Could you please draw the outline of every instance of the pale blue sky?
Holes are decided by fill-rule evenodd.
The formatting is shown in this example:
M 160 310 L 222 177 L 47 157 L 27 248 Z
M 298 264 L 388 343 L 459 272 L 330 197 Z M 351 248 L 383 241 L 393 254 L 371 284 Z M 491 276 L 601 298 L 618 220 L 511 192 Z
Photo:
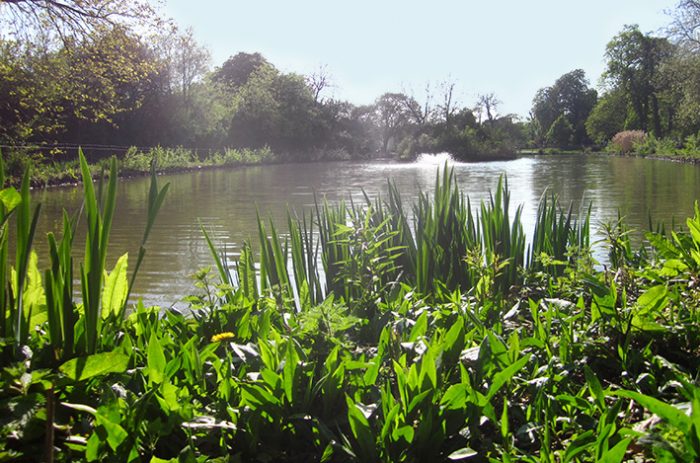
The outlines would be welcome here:
M 562 74 L 577 68 L 584 69 L 591 83 L 596 85 L 603 70 L 605 45 L 626 24 L 638 24 L 644 32 L 655 32 L 670 22 L 666 13 L 678 0 L 525 0 L 462 1 L 450 0 L 414 1 L 408 0 L 358 0 L 342 2 L 327 0 L 253 0 L 166 0 L 165 11 L 183 28 L 192 27 L 198 40 L 212 51 L 212 65 L 218 65 L 238 51 L 259 52 L 283 71 L 307 74 L 325 65 L 335 85 L 331 95 L 358 104 L 370 103 L 384 91 L 407 91 L 422 99 L 426 82 L 454 81 L 459 104 L 472 106 L 478 94 L 494 92 L 503 103 L 499 112 L 527 116 L 534 94 L 539 88 L 550 85 Z

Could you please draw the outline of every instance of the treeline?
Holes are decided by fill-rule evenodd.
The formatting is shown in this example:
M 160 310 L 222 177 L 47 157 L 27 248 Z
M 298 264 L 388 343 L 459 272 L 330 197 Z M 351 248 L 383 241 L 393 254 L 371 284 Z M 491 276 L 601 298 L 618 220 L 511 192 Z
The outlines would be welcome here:
M 608 44 L 605 51 L 606 67 L 600 81 L 600 93 L 591 87 L 583 71 L 579 69 L 563 75 L 551 86 L 539 90 L 534 98 L 530 117 L 529 130 L 531 146 L 539 148 L 578 149 L 585 147 L 608 147 L 613 150 L 627 152 L 633 150 L 642 154 L 673 154 L 678 152 L 687 154 L 700 152 L 700 33 L 700 2 L 682 0 L 672 13 L 672 22 L 663 34 L 657 35 L 642 32 L 638 26 L 626 26 Z
M 371 105 L 360 106 L 328 96 L 332 78 L 322 69 L 309 75 L 283 72 L 259 53 L 236 53 L 218 67 L 211 68 L 209 52 L 195 40 L 191 31 L 181 31 L 175 26 L 155 28 L 133 27 L 130 21 L 96 21 L 88 18 L 82 28 L 68 23 L 69 33 L 15 33 L 0 39 L 0 145 L 29 148 L 21 153 L 52 153 L 51 160 L 66 151 L 73 158 L 78 144 L 94 158 L 126 151 L 128 147 L 180 146 L 193 149 L 201 157 L 231 149 L 270 149 L 279 159 L 300 160 L 397 156 L 410 159 L 420 152 L 449 151 L 464 159 L 495 155 L 511 155 L 525 140 L 525 133 L 512 116 L 496 117 L 494 96 L 482 97 L 488 106 L 482 119 L 475 110 L 457 105 L 453 82 L 439 85 L 439 95 L 426 90 L 424 103 L 405 93 L 384 93 Z M 48 14 L 40 2 L 28 2 L 39 14 Z M 441 98 L 440 103 L 432 104 L 432 98 Z
M 237 52 L 220 66 L 212 68 L 208 50 L 198 43 L 190 30 L 182 31 L 172 24 L 153 24 L 154 14 L 147 2 L 119 0 L 57 3 L 26 0 L 22 2 L 0 2 L 0 25 L 6 16 L 15 27 L 0 37 L 0 144 L 6 158 L 14 153 L 16 161 L 36 152 L 53 161 L 66 152 L 72 159 L 79 144 L 94 158 L 127 152 L 128 148 L 184 147 L 192 151 L 194 162 L 231 150 L 270 152 L 280 160 L 352 159 L 390 156 L 410 160 L 420 153 L 448 152 L 465 161 L 510 156 L 521 148 L 552 149 L 610 149 L 648 154 L 700 153 L 700 6 L 697 1 L 681 0 L 664 35 L 645 34 L 636 26 L 627 26 L 611 40 L 605 51 L 607 66 L 596 91 L 580 69 L 569 72 L 536 93 L 528 120 L 498 112 L 500 102 L 494 94 L 484 94 L 468 105 L 458 102 L 454 81 L 428 85 L 420 95 L 407 91 L 382 93 L 371 105 L 358 105 L 332 97 L 332 77 L 322 68 L 308 75 L 280 71 L 260 53 Z M 10 173 L 17 162 L 6 159 Z

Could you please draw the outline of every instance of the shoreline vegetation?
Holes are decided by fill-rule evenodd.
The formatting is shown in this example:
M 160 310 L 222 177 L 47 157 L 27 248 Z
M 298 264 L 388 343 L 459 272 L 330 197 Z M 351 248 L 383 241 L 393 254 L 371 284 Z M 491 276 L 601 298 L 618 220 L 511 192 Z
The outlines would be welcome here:
M 221 151 L 206 150 L 206 154 L 199 154 L 195 151 L 179 147 L 172 148 L 156 147 L 148 150 L 128 149 L 123 156 L 117 158 L 121 167 L 118 173 L 120 178 L 142 177 L 150 175 L 151 165 L 155 161 L 156 174 L 160 175 L 218 168 L 229 168 L 290 162 L 326 162 L 360 160 L 387 159 L 398 163 L 415 161 L 416 157 L 401 159 L 395 157 L 354 159 L 342 151 L 320 154 L 301 161 L 285 156 L 276 155 L 269 147 L 258 149 L 228 149 Z M 81 181 L 81 174 L 78 160 L 64 161 L 14 153 L 10 151 L 7 160 L 4 160 L 8 185 L 17 186 L 21 183 L 22 173 L 29 168 L 31 188 L 41 188 L 79 185 Z M 516 154 L 503 153 L 487 155 L 474 155 L 462 162 L 478 162 L 512 160 L 516 158 Z M 97 178 L 103 170 L 109 169 L 110 157 L 104 157 L 100 160 L 89 165 L 93 178 Z
M 83 179 L 84 217 L 78 223 L 67 210 L 61 235 L 48 234 L 50 265 L 41 271 L 32 248 L 38 205 L 32 206 L 27 172 L 18 191 L 8 186 L 0 192 L 0 458 L 22 461 L 130 461 L 134 462 L 319 461 L 337 462 L 460 461 L 588 462 L 657 461 L 693 462 L 700 458 L 700 295 L 700 207 L 682 229 L 649 231 L 644 245 L 635 249 L 623 221 L 603 225 L 610 265 L 598 268 L 590 251 L 591 207 L 576 216 L 550 195 L 540 199 L 534 230 L 523 230 L 519 207 L 513 215 L 506 178 L 475 213 L 449 168 L 438 169 L 435 190 L 423 192 L 414 205 L 403 204 L 400 192 L 392 185 L 386 197 L 359 203 L 319 204 L 311 215 L 288 218 L 289 236 L 279 236 L 273 223 L 259 220 L 259 253 L 246 243 L 237 262 L 229 262 L 203 230 L 216 265 L 196 273 L 198 293 L 189 297 L 190 311 L 126 305 L 147 250 L 149 233 L 168 191 L 151 169 L 151 189 L 143 204 L 147 220 L 139 255 L 120 257 L 112 270 L 104 267 L 112 214 L 116 203 L 117 160 L 111 159 L 107 176 L 96 184 L 82 154 L 79 167 Z M 86 250 L 83 262 L 72 261 L 74 228 L 87 227 Z M 16 249 L 8 249 L 9 227 L 16 233 Z M 533 233 L 527 249 L 525 233 Z
M 304 161 L 293 160 L 288 156 L 278 156 L 268 147 L 257 149 L 228 149 L 221 151 L 207 150 L 206 154 L 199 155 L 197 151 L 178 147 L 171 148 L 158 147 L 147 150 L 128 149 L 125 155 L 117 158 L 120 164 L 120 169 L 118 174 L 120 178 L 142 177 L 150 175 L 151 163 L 155 160 L 157 175 L 197 171 L 203 169 L 230 168 L 290 162 L 304 162 L 388 159 L 394 162 L 414 162 L 416 157 L 398 159 L 394 157 L 352 159 L 345 152 L 337 151 L 329 155 L 318 155 Z M 21 183 L 21 173 L 30 167 L 30 188 L 42 188 L 80 185 L 81 180 L 78 160 L 68 161 L 59 161 L 5 151 L 8 159 L 3 159 L 5 166 L 7 184 L 16 187 Z M 521 155 L 534 156 L 549 156 L 587 154 L 630 157 L 695 164 L 700 163 L 700 151 L 681 148 L 665 151 L 673 154 L 661 154 L 642 149 L 625 152 L 616 147 L 607 147 L 601 150 L 585 149 L 574 149 L 566 150 L 554 148 L 536 149 L 521 149 L 509 154 L 476 155 L 460 162 L 482 162 L 512 160 Z M 103 170 L 108 168 L 110 158 L 104 158 L 97 162 L 93 162 L 90 166 L 93 178 L 97 178 Z
M 119 177 L 124 178 L 148 176 L 151 169 L 151 163 L 155 162 L 157 174 L 188 172 L 204 169 L 225 168 L 292 162 L 341 161 L 355 160 L 390 159 L 396 162 L 414 162 L 418 154 L 402 158 L 391 156 L 383 158 L 352 158 L 346 151 L 338 150 L 328 153 L 317 152 L 303 161 L 289 155 L 279 156 L 268 147 L 258 149 L 192 150 L 180 147 L 167 148 L 159 147 L 143 150 L 132 147 L 119 157 Z M 576 154 L 612 155 L 696 164 L 700 163 L 700 152 L 694 139 L 679 147 L 669 140 L 657 140 L 644 134 L 639 140 L 627 146 L 617 143 L 611 143 L 602 149 L 586 149 L 532 148 L 515 150 L 510 153 L 477 155 L 473 154 L 467 159 L 455 159 L 461 162 L 482 162 L 511 160 L 521 155 L 536 156 L 562 156 Z M 65 161 L 39 155 L 29 155 L 23 150 L 10 150 L 2 151 L 7 184 L 14 186 L 20 185 L 23 172 L 30 170 L 30 188 L 77 185 L 82 182 L 78 159 Z M 100 160 L 89 165 L 94 178 L 109 167 L 110 157 L 101 156 Z

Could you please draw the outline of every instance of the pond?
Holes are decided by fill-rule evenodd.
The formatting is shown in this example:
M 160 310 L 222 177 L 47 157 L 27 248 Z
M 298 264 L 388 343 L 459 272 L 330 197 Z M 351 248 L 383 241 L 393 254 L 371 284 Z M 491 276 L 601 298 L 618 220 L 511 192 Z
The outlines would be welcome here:
M 442 165 L 443 157 L 427 156 L 415 163 L 403 164 L 387 162 L 343 162 L 258 166 L 235 169 L 205 170 L 159 177 L 161 184 L 169 182 L 171 187 L 147 245 L 147 253 L 134 292 L 148 304 L 167 306 L 181 303 L 183 296 L 195 292 L 193 272 L 214 264 L 199 226 L 205 227 L 219 247 L 235 258 L 244 240 L 256 241 L 257 231 L 256 215 L 273 220 L 281 233 L 285 231 L 287 211 L 311 211 L 315 196 L 333 201 L 352 198 L 362 200 L 363 190 L 372 197 L 386 193 L 388 180 L 395 182 L 407 205 L 412 203 L 421 191 L 430 190 L 434 185 L 437 169 Z M 643 231 L 648 228 L 650 214 L 654 222 L 681 223 L 692 213 L 694 201 L 700 197 L 700 166 L 653 160 L 596 155 L 526 156 L 512 161 L 484 163 L 452 163 L 459 185 L 476 206 L 494 190 L 501 174 L 506 174 L 511 193 L 511 207 L 523 204 L 523 218 L 526 234 L 531 235 L 538 200 L 545 191 L 555 192 L 565 206 L 572 202 L 576 212 L 592 202 L 592 221 L 595 238 L 601 238 L 596 231 L 601 222 L 616 220 L 619 211 L 630 227 Z M 109 254 L 111 263 L 128 251 L 133 265 L 144 228 L 148 178 L 138 178 L 120 182 Z M 62 208 L 74 213 L 80 209 L 82 198 L 81 188 L 57 188 L 34 192 L 34 200 L 42 203 L 42 213 L 35 241 L 41 260 L 46 254 L 45 234 L 49 231 L 60 231 Z M 82 252 L 83 229 L 76 236 L 76 253 Z

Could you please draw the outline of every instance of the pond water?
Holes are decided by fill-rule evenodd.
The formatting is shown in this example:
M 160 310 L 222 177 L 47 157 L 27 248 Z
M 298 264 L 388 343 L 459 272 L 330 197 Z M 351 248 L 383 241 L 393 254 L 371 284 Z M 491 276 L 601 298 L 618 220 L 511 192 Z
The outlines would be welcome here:
M 362 189 L 371 196 L 386 193 L 388 178 L 397 184 L 406 205 L 413 203 L 420 191 L 433 188 L 437 170 L 444 161 L 443 157 L 426 156 L 414 164 L 404 164 L 377 162 L 345 162 L 259 166 L 236 169 L 205 170 L 159 177 L 161 184 L 169 182 L 171 187 L 147 245 L 147 254 L 133 294 L 143 297 L 146 303 L 167 306 L 181 303 L 183 296 L 196 292 L 192 275 L 198 269 L 214 264 L 200 230 L 200 224 L 206 228 L 219 247 L 235 258 L 244 239 L 255 241 L 257 234 L 256 214 L 274 220 L 280 232 L 285 232 L 287 210 L 308 211 L 314 206 L 314 195 L 333 201 L 351 198 L 362 200 Z M 592 202 L 592 220 L 594 231 L 600 223 L 617 219 L 618 209 L 631 227 L 645 231 L 649 220 L 680 223 L 692 214 L 694 201 L 700 197 L 700 167 L 672 162 L 596 155 L 522 157 L 512 161 L 484 163 L 451 163 L 461 188 L 477 206 L 496 187 L 500 174 L 506 174 L 511 192 L 511 206 L 522 204 L 525 233 L 531 235 L 538 200 L 547 189 L 559 195 L 563 205 L 573 203 L 575 212 Z M 145 224 L 145 205 L 149 183 L 146 177 L 119 182 L 118 200 L 109 253 L 111 264 L 124 252 L 129 252 L 133 266 Z M 58 188 L 34 192 L 34 200 L 42 203 L 42 213 L 35 241 L 41 260 L 46 254 L 45 236 L 48 231 L 60 231 L 62 208 L 72 213 L 80 209 L 82 198 L 81 188 Z M 84 233 L 81 228 L 76 237 L 76 253 L 81 254 Z

